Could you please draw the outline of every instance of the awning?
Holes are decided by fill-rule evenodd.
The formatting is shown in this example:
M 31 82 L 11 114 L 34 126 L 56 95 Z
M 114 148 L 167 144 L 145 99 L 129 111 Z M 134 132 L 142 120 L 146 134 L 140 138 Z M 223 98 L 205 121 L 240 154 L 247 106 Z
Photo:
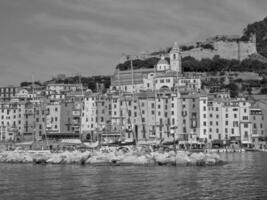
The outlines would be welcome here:
M 242 141 L 242 144 L 252 144 L 252 142 L 248 141 Z
M 87 147 L 92 148 L 96 148 L 99 144 L 98 140 L 97 142 L 91 143 L 82 143 Z
M 69 144 L 72 145 L 70 144 L 77 145 L 82 143 L 80 139 L 63 139 L 62 138 L 61 143 L 68 144 Z
M 26 142 L 16 143 L 15 146 L 29 146 L 33 144 L 33 141 L 28 141 L 30 142 Z

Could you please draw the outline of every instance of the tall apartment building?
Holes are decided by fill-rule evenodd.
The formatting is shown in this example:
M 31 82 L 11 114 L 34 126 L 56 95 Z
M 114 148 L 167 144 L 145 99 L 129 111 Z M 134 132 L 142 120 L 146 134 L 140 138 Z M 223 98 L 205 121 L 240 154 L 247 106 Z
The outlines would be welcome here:
M 200 97 L 200 139 L 206 142 L 218 145 L 228 144 L 232 143 L 241 145 L 243 143 L 248 143 L 250 138 L 251 132 L 249 117 L 249 112 L 250 104 L 243 99 L 217 98 L 210 98 L 207 96 Z
M 33 103 L 29 101 L 28 100 L 25 104 L 24 121 L 23 120 L 24 126 L 24 131 L 22 136 L 22 140 L 32 141 L 36 141 L 40 140 L 45 137 L 46 129 L 46 107 L 45 103 L 41 102 L 36 103 L 36 102 Z
M 251 137 L 251 143 L 257 148 L 262 148 L 266 147 L 265 139 L 264 126 L 264 117 L 265 117 L 262 110 L 259 108 L 255 107 L 251 107 L 249 111 L 250 113 L 251 132 L 250 139 Z
M 83 103 L 82 111 L 81 126 L 81 133 L 84 135 L 86 135 L 88 139 L 93 139 L 95 130 L 96 130 L 97 126 L 96 120 L 97 114 L 97 106 L 96 104 L 97 98 L 96 94 L 87 94 L 89 95 L 85 95 Z M 90 136 L 87 136 L 88 134 Z
M 50 102 L 46 107 L 47 114 L 46 121 L 46 136 L 49 138 L 64 138 L 62 137 L 71 138 L 80 137 L 80 134 L 74 132 L 73 124 L 75 123 L 73 120 L 73 111 L 74 103 L 72 102 Z

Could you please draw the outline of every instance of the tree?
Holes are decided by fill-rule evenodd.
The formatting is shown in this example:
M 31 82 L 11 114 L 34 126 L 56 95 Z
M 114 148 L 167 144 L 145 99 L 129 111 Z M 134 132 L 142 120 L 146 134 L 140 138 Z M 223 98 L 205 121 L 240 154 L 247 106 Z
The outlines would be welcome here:
M 230 84 L 226 86 L 229 90 L 230 92 L 230 96 L 234 98 L 237 97 L 238 97 L 239 93 L 239 89 L 237 85 L 235 83 L 231 82 Z

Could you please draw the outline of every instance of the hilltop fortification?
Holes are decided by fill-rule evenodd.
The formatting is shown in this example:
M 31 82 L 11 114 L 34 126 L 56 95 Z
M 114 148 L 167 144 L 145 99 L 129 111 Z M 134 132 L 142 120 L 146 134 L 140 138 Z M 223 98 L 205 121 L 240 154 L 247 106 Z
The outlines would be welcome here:
M 196 42 L 195 44 L 187 46 L 185 45 L 181 46 L 181 53 L 182 57 L 190 56 L 198 60 L 200 60 L 204 58 L 208 58 L 212 59 L 215 55 L 219 55 L 222 58 L 232 60 L 230 59 L 235 59 L 241 61 L 247 58 L 253 54 L 257 54 L 256 43 L 256 39 L 255 35 L 251 35 L 251 36 L 248 41 L 240 40 L 242 39 L 238 36 L 232 36 L 220 35 L 222 36 L 217 36 L 210 38 L 203 42 Z

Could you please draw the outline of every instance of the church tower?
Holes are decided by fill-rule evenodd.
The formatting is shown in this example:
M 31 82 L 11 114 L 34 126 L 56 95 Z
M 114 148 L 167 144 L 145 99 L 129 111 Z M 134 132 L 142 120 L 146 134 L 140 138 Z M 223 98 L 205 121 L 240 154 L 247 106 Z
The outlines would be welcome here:
M 181 64 L 181 59 L 180 50 L 178 45 L 177 42 L 175 42 L 173 47 L 171 51 L 170 52 L 170 66 L 171 70 L 175 71 L 179 73 L 182 73 Z

